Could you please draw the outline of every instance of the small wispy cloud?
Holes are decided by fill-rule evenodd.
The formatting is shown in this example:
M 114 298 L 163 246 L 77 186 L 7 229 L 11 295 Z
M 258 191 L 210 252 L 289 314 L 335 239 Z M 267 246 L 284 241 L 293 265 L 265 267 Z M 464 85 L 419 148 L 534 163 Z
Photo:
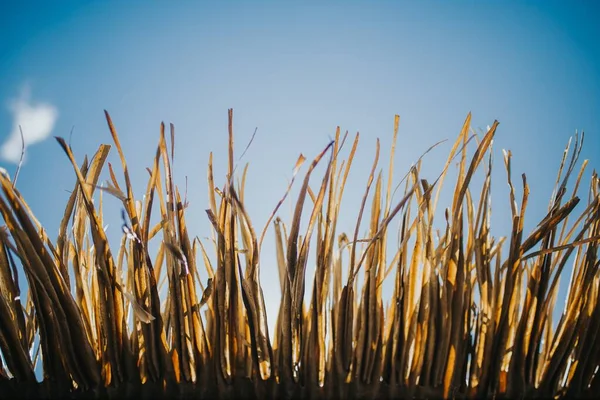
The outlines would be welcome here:
M 21 158 L 22 144 L 20 129 L 21 126 L 23 136 L 23 140 L 26 148 L 45 139 L 50 136 L 58 117 L 58 111 L 56 107 L 48 103 L 34 102 L 31 99 L 31 91 L 29 85 L 24 85 L 20 94 L 17 98 L 12 99 L 8 102 L 8 106 L 13 118 L 12 130 L 0 149 L 0 155 L 3 160 L 17 164 Z

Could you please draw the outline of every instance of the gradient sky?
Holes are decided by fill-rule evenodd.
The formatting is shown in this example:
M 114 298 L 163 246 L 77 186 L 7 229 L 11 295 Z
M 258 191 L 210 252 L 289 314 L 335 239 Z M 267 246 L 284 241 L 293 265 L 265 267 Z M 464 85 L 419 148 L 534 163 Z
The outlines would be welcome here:
M 209 151 L 214 151 L 217 183 L 223 185 L 227 158 L 227 108 L 233 108 L 238 157 L 257 126 L 257 137 L 239 165 L 250 162 L 245 202 L 255 225 L 260 229 L 285 190 L 299 152 L 311 159 L 332 139 L 337 125 L 353 134 L 360 130 L 361 141 L 344 200 L 342 230 L 352 230 L 378 136 L 382 144 L 381 166 L 386 170 L 395 113 L 401 117 L 396 169 L 396 182 L 429 146 L 445 138 L 450 140 L 426 155 L 422 176 L 434 181 L 469 110 L 475 130 L 501 121 L 494 144 L 494 211 L 491 232 L 496 236 L 507 235 L 510 229 L 509 206 L 501 149 L 513 151 L 513 175 L 520 199 L 520 174 L 526 172 L 531 189 L 526 232 L 544 217 L 564 147 L 576 130 L 587 133 L 582 159 L 591 159 L 581 195 L 585 201 L 591 170 L 600 166 L 600 33 L 597 2 L 550 2 L 459 1 L 443 2 L 260 2 L 90 2 L 86 1 L 40 2 L 2 1 L 0 16 L 0 140 L 5 143 L 19 122 L 27 135 L 69 137 L 79 162 L 103 143 L 112 143 L 102 110 L 109 110 L 120 135 L 138 200 L 146 190 L 146 167 L 151 166 L 161 121 L 176 125 L 175 178 L 182 189 L 188 176 L 188 224 L 192 235 L 208 236 L 206 173 Z M 55 236 L 76 177 L 68 160 L 53 138 L 32 144 L 31 140 L 17 186 L 51 236 Z M 262 254 L 262 275 L 270 321 L 273 325 L 279 294 L 273 235 L 268 235 Z M 110 235 L 118 239 L 120 232 L 119 201 L 106 197 L 105 217 Z M 6 157 L 0 163 L 12 176 L 16 166 Z M 290 215 L 289 201 L 280 212 L 285 221 Z M 109 160 L 120 170 L 114 147 Z M 448 197 L 440 201 L 440 215 L 449 202 Z

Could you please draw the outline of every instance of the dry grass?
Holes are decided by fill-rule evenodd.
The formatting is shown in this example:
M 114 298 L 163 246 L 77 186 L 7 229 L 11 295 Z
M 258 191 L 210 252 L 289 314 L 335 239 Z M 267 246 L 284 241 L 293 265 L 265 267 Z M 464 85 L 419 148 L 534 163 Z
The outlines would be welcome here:
M 190 239 L 181 196 L 171 177 L 173 146 L 169 152 L 163 124 L 143 202 L 136 201 L 118 136 L 107 112 L 108 125 L 121 160 L 125 185 L 122 189 L 109 163 L 111 184 L 101 189 L 123 201 L 124 233 L 120 244 L 110 246 L 105 235 L 98 181 L 111 146 L 102 145 L 91 159 L 79 166 L 64 139 L 57 139 L 73 165 L 77 181 L 65 210 L 56 242 L 50 239 L 8 177 L 0 174 L 0 211 L 6 226 L 0 232 L 0 350 L 5 364 L 0 363 L 0 396 L 77 397 L 95 396 L 241 398 L 444 398 L 587 396 L 600 391 L 600 306 L 599 302 L 600 182 L 594 171 L 582 214 L 572 215 L 580 199 L 576 194 L 586 162 L 576 171 L 582 140 L 566 148 L 547 215 L 530 236 L 524 236 L 523 225 L 529 190 L 523 174 L 523 197 L 517 201 L 511 179 L 511 153 L 504 154 L 512 207 L 512 232 L 505 242 L 490 235 L 491 146 L 497 123 L 481 138 L 472 138 L 469 114 L 439 177 L 431 183 L 420 177 L 421 161 L 405 175 L 403 198 L 393 204 L 393 162 L 398 123 L 396 119 L 387 183 L 378 172 L 379 144 L 353 233 L 336 233 L 342 194 L 359 140 L 357 134 L 345 159 L 340 156 L 348 135 L 339 135 L 311 162 L 300 189 L 291 223 L 286 225 L 274 213 L 261 231 L 256 231 L 243 204 L 246 169 L 237 188 L 234 184 L 233 110 L 229 112 L 229 169 L 223 187 L 216 188 L 211 157 L 208 167 L 209 217 L 213 232 L 215 259 L 210 258 L 202 242 Z M 282 297 L 275 332 L 269 332 L 260 277 L 260 250 L 266 229 L 274 227 Z M 558 287 L 567 263 L 573 268 L 566 310 L 555 331 L 551 325 Z M 437 211 L 438 197 L 449 167 L 459 162 L 452 204 L 445 211 Z M 389 249 L 388 226 L 392 218 L 401 219 L 400 245 Z M 316 271 L 313 278 L 305 275 L 311 245 L 316 249 Z M 147 242 L 157 235 L 163 237 L 155 260 L 150 259 Z M 311 187 L 311 174 L 318 163 L 326 163 L 325 175 Z M 22 266 L 27 280 L 27 298 L 22 300 L 17 271 Z M 197 260 L 201 260 L 211 279 L 205 287 L 199 279 Z M 392 298 L 382 299 L 382 281 L 393 281 Z M 482 187 L 472 189 L 471 180 L 478 169 L 485 175 Z M 41 357 L 44 381 L 37 385 L 34 368 Z M 442 233 L 433 228 L 435 215 L 444 216 Z M 163 280 L 169 286 L 164 299 L 158 295 Z M 151 227 L 151 212 L 159 212 L 159 223 Z M 300 232 L 300 223 L 307 208 L 306 231 Z M 468 146 L 477 146 L 471 159 L 464 150 Z M 294 177 L 305 160 L 302 156 L 297 160 Z M 571 194 L 567 192 L 567 179 L 575 180 Z M 367 238 L 358 235 L 366 229 Z

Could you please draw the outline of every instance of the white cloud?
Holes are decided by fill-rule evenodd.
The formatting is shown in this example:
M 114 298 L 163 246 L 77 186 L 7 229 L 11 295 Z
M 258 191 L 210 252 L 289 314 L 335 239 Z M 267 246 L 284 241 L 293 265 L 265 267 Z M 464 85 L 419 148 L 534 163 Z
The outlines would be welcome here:
M 17 164 L 21 156 L 22 144 L 19 126 L 21 126 L 25 145 L 25 148 L 43 140 L 50 136 L 58 117 L 58 111 L 56 107 L 47 103 L 32 102 L 30 98 L 30 88 L 26 85 L 22 89 L 19 97 L 8 102 L 8 107 L 12 114 L 13 118 L 13 126 L 10 134 L 3 144 L 0 150 L 0 155 L 3 160 Z

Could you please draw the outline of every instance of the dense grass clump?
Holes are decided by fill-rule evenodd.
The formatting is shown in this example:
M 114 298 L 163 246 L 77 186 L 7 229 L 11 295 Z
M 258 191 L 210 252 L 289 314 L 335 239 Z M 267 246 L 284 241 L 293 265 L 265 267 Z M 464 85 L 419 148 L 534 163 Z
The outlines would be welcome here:
M 243 203 L 246 169 L 238 185 L 234 185 L 233 113 L 230 109 L 228 170 L 224 185 L 216 188 L 211 157 L 208 167 L 209 206 L 207 213 L 213 232 L 214 258 L 201 241 L 189 237 L 183 201 L 172 177 L 173 147 L 168 148 L 163 124 L 143 201 L 136 201 L 118 135 L 107 112 L 106 119 L 123 167 L 124 187 L 109 163 L 110 185 L 97 185 L 111 146 L 102 144 L 94 156 L 79 166 L 64 139 L 56 138 L 73 166 L 77 182 L 65 208 L 57 240 L 49 238 L 8 176 L 0 174 L 0 211 L 5 224 L 0 231 L 0 398 L 35 397 L 188 398 L 397 398 L 586 397 L 600 391 L 600 305 L 599 301 L 600 181 L 594 171 L 581 213 L 573 215 L 580 198 L 576 196 L 586 163 L 576 172 L 582 139 L 566 148 L 547 215 L 529 236 L 524 235 L 523 224 L 529 193 L 526 177 L 522 177 L 523 197 L 517 200 L 511 176 L 511 153 L 504 154 L 512 207 L 512 231 L 507 238 L 495 239 L 490 232 L 491 147 L 497 122 L 480 138 L 472 134 L 469 114 L 439 176 L 430 182 L 420 176 L 421 160 L 405 175 L 402 199 L 393 203 L 393 163 L 398 124 L 396 117 L 387 183 L 378 172 L 379 143 L 353 233 L 336 232 L 342 195 L 360 138 L 357 134 L 345 159 L 341 155 L 348 136 L 339 134 L 309 165 L 296 200 L 292 221 L 286 226 L 276 215 L 286 192 L 262 230 L 256 231 Z M 274 228 L 282 296 L 275 331 L 269 332 L 260 275 L 260 252 L 266 230 Z M 122 242 L 109 245 L 103 226 L 101 192 L 120 198 L 124 209 Z M 566 266 L 572 273 L 565 312 L 554 330 L 552 320 L 558 287 Z M 438 197 L 449 166 L 459 165 L 452 203 L 442 212 L 437 210 Z M 387 229 L 393 219 L 400 219 L 399 245 L 391 249 Z M 310 177 L 318 164 L 326 164 L 323 176 L 311 188 Z M 314 277 L 306 274 L 311 246 L 315 252 L 316 267 Z M 392 297 L 382 298 L 383 280 L 393 282 Z M 149 240 L 161 237 L 156 257 L 150 257 Z M 477 170 L 483 171 L 483 185 L 473 189 L 472 177 Z M 41 357 L 44 382 L 38 383 L 33 369 Z M 23 282 L 17 280 L 20 267 L 27 279 L 27 295 L 21 298 Z M 205 285 L 199 278 L 200 262 L 210 278 Z M 306 159 L 300 155 L 294 170 L 294 178 Z M 475 146 L 473 157 L 467 157 L 466 147 Z M 575 180 L 571 194 L 567 189 L 568 179 Z M 151 224 L 152 213 L 158 213 L 158 223 Z M 303 212 L 307 230 L 300 231 Z

